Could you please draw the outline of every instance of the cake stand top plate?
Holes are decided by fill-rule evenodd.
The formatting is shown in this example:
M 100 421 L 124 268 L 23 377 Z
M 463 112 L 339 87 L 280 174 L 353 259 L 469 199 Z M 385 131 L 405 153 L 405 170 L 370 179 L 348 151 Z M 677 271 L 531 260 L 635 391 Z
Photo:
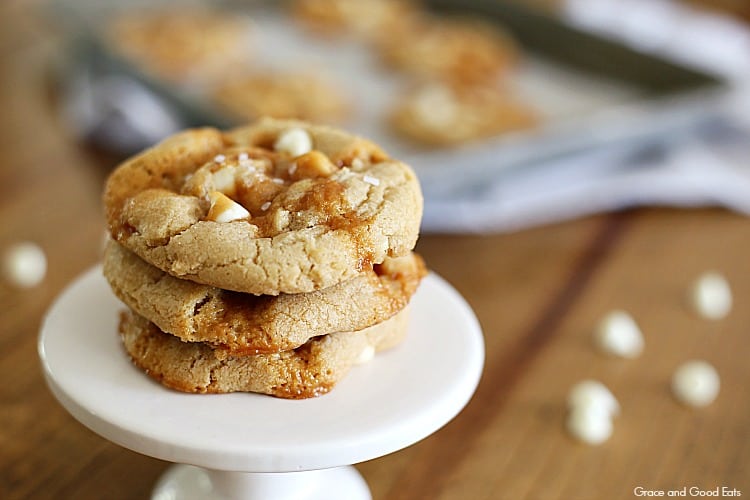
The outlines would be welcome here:
M 394 349 L 378 354 L 373 361 L 356 367 L 327 395 L 305 400 L 285 400 L 263 395 L 243 393 L 212 395 L 185 394 L 162 387 L 132 365 L 117 336 L 118 312 L 125 307 L 115 298 L 102 275 L 101 266 L 93 267 L 67 287 L 48 311 L 39 335 L 39 352 L 47 382 L 60 403 L 81 423 L 109 440 L 134 451 L 168 461 L 191 464 L 219 470 L 257 472 L 286 472 L 327 468 L 369 460 L 401 449 L 421 440 L 447 423 L 466 405 L 478 383 L 484 362 L 484 347 L 481 329 L 470 307 L 452 287 L 434 273 L 427 276 L 413 298 L 409 332 L 404 342 Z

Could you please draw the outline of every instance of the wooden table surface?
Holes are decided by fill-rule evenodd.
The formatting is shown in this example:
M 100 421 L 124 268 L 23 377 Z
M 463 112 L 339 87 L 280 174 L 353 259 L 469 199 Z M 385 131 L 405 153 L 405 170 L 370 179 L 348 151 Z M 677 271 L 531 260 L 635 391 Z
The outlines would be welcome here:
M 487 361 L 478 391 L 463 412 L 439 432 L 410 448 L 357 466 L 368 482 L 376 499 L 599 499 L 635 497 L 634 488 L 711 493 L 718 487 L 750 495 L 750 306 L 750 220 L 721 209 L 680 210 L 646 209 L 598 216 L 504 235 L 478 236 L 422 236 L 417 247 L 433 270 L 451 281 L 473 307 L 484 329 Z M 0 142 L 3 159 L 0 170 L 0 247 L 21 240 L 35 241 L 46 250 L 50 269 L 41 286 L 20 291 L 2 283 L 0 296 L 0 498 L 145 499 L 167 463 L 120 448 L 83 427 L 58 404 L 45 385 L 35 347 L 43 313 L 68 282 L 99 259 L 104 234 L 100 191 L 114 160 L 77 144 L 61 118 L 50 91 L 50 57 L 58 53 L 53 23 L 33 17 L 28 1 L 0 2 Z M 565 398 L 572 384 L 584 378 L 598 378 L 612 389 L 623 407 L 610 440 L 597 448 L 581 444 L 564 432 Z M 597 353 L 591 342 L 592 328 L 602 315 L 616 307 L 631 311 L 647 338 L 644 354 L 635 360 L 612 359 Z M 669 392 L 669 378 L 678 364 L 694 357 L 714 363 L 722 378 L 721 394 L 712 406 L 694 411 L 676 403 Z M 710 268 L 725 273 L 733 287 L 735 306 L 728 318 L 712 322 L 700 318 L 686 306 L 685 294 L 693 279 Z

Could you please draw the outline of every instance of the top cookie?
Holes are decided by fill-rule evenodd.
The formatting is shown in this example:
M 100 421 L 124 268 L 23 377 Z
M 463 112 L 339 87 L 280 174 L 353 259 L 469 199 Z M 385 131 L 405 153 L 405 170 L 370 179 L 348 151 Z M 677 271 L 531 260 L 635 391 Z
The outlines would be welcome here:
M 224 289 L 255 294 L 303 293 L 325 288 L 352 277 L 391 256 L 406 255 L 416 243 L 422 212 L 422 196 L 417 177 L 407 165 L 392 159 L 371 142 L 336 129 L 288 120 L 263 119 L 252 125 L 222 133 L 212 128 L 190 130 L 177 134 L 120 165 L 108 178 L 103 196 L 111 237 L 150 263 L 171 275 Z

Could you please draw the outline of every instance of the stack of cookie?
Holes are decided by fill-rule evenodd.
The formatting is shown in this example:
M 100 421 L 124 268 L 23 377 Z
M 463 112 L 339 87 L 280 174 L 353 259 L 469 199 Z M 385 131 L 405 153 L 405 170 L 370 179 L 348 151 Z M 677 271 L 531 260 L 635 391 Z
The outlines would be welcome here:
M 373 143 L 331 128 L 299 122 L 266 119 L 225 133 L 211 128 L 183 131 L 124 163 L 109 176 L 103 199 L 111 237 L 105 253 L 104 273 L 115 294 L 128 306 L 119 323 L 124 347 L 136 365 L 168 387 L 187 392 L 258 392 L 286 398 L 308 398 L 328 392 L 356 363 L 369 360 L 376 351 L 396 345 L 405 335 L 409 302 L 426 270 L 423 262 L 413 251 L 423 210 L 419 182 L 409 166 L 392 159 Z

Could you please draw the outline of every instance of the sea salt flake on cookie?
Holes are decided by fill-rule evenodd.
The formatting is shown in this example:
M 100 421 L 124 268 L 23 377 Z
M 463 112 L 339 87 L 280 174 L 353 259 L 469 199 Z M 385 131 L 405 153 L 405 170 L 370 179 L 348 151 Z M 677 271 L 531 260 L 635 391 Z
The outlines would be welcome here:
M 374 186 L 379 186 L 380 184 L 380 180 L 376 177 L 375 177 L 368 175 L 364 175 L 363 177 L 363 181 Z

